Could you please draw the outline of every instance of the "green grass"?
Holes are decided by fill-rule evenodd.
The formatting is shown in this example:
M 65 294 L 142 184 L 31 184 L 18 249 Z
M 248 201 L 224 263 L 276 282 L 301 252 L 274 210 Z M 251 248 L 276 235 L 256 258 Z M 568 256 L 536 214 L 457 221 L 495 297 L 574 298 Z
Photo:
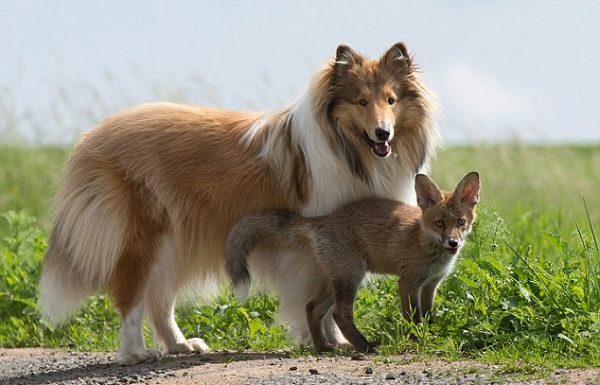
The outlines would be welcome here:
M 590 215 L 597 220 L 600 216 L 600 196 L 597 192 L 600 181 L 600 145 L 564 145 L 530 146 L 513 144 L 509 145 L 482 145 L 448 148 L 439 154 L 432 166 L 432 176 L 441 188 L 450 189 L 470 170 L 480 171 L 482 183 L 481 199 L 484 203 L 498 208 L 508 220 L 517 219 L 524 214 L 530 215 L 553 214 L 582 217 L 587 215 L 582 199 L 587 199 Z
M 414 326 L 400 318 L 395 279 L 383 277 L 367 283 L 360 291 L 356 306 L 357 324 L 367 336 L 382 343 L 379 353 L 390 354 L 407 351 L 425 354 L 442 354 L 447 360 L 468 357 L 509 366 L 523 363 L 535 367 L 572 366 L 600 366 L 600 194 L 596 193 L 600 182 L 600 146 L 486 146 L 448 147 L 432 164 L 432 175 L 440 187 L 451 190 L 468 171 L 477 170 L 483 179 L 478 221 L 453 273 L 441 286 L 436 303 L 436 317 L 434 323 Z M 35 306 L 37 279 L 50 225 L 49 207 L 67 151 L 54 148 L 2 147 L 0 153 L 0 212 L 7 213 L 0 221 L 0 347 L 55 346 L 91 350 L 115 350 L 118 346 L 118 318 L 111 308 L 109 299 L 102 295 L 91 298 L 71 322 L 58 330 L 41 323 Z M 178 310 L 179 323 L 186 335 L 201 335 L 215 348 L 268 350 L 294 346 L 275 319 L 277 300 L 269 295 L 254 296 L 244 308 L 224 292 L 202 304 L 187 303 Z M 298 355 L 306 350 L 296 348 Z M 27 214 L 14 214 L 24 209 Z
M 56 147 L 39 147 L 9 146 L 0 144 L 0 214 L 9 211 L 24 211 L 35 218 L 39 226 L 45 230 L 49 229 L 51 225 L 50 207 L 58 181 L 58 176 L 68 154 L 68 149 Z M 8 231 L 8 222 L 0 219 L 0 237 Z
M 585 222 L 574 226 L 575 232 L 566 237 L 543 229 L 556 226 L 554 215 L 542 215 L 534 221 L 526 219 L 520 225 L 529 231 L 525 233 L 512 232 L 504 221 L 500 221 L 496 212 L 484 206 L 468 245 L 461 255 L 454 273 L 444 283 L 439 291 L 435 323 L 416 327 L 399 318 L 393 307 L 397 300 L 394 280 L 387 279 L 365 289 L 357 303 L 357 315 L 363 324 L 362 329 L 381 341 L 388 353 L 405 349 L 427 352 L 440 352 L 452 355 L 458 354 L 484 358 L 490 361 L 520 360 L 537 364 L 559 363 L 564 366 L 599 365 L 600 358 L 600 292 L 598 288 L 600 256 L 596 238 Z M 380 312 L 372 312 L 372 308 L 385 309 Z

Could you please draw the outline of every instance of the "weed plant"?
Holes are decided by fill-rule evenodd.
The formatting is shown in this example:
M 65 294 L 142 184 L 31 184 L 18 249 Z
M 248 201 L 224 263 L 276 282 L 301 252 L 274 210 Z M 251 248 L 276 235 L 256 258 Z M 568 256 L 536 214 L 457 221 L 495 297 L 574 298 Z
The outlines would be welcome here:
M 595 189 L 600 178 L 590 165 L 597 152 L 578 147 L 562 147 L 558 152 L 583 159 L 576 166 L 574 161 L 569 174 L 538 159 L 547 149 L 534 148 L 528 157 L 526 148 L 499 147 L 489 148 L 485 157 L 477 148 L 450 149 L 456 159 L 444 152 L 434 168 L 434 178 L 440 186 L 449 189 L 466 171 L 477 170 L 482 176 L 482 201 L 477 222 L 453 272 L 439 288 L 433 322 L 416 326 L 406 322 L 400 315 L 396 281 L 391 277 L 370 277 L 359 292 L 355 310 L 358 326 L 369 338 L 381 342 L 379 353 L 413 352 L 442 354 L 447 358 L 472 357 L 491 362 L 524 362 L 533 365 L 600 366 L 600 257 L 598 215 L 600 206 Z M 20 181 L 15 170 L 8 171 L 0 164 L 0 176 L 4 174 L 4 183 L 0 185 L 0 196 L 3 200 L 0 232 L 0 347 L 45 346 L 84 350 L 114 350 L 118 348 L 119 320 L 107 297 L 102 294 L 90 298 L 66 325 L 55 328 L 40 321 L 37 306 L 37 285 L 49 227 L 47 220 L 48 206 L 66 151 L 41 149 L 41 160 L 27 163 L 37 166 L 22 168 Z M 212 348 L 269 350 L 291 347 L 301 355 L 311 351 L 296 347 L 286 333 L 286 328 L 276 322 L 277 298 L 264 294 L 253 296 L 243 307 L 226 290 L 200 304 L 187 303 L 178 310 L 177 318 L 185 335 L 203 337 Z M 538 181 L 537 174 L 522 170 L 533 166 L 526 162 L 536 162 L 556 178 L 552 183 Z M 20 152 L 12 158 L 33 156 L 35 149 L 14 149 Z M 497 161 L 506 158 L 508 163 L 521 159 L 522 167 Z M 26 207 L 34 216 L 12 210 Z M 16 198 L 14 190 L 28 195 Z M 503 181 L 511 181 L 503 189 Z

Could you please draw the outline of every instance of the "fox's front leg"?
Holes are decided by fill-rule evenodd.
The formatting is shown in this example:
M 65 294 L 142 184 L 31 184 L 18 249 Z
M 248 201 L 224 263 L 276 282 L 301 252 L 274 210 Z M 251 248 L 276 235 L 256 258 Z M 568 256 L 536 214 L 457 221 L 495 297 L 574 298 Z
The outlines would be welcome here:
M 434 317 L 433 310 L 436 292 L 441 280 L 433 280 L 425 285 L 422 289 L 421 292 L 420 304 L 423 318 L 429 316 L 429 321 L 432 322 Z
M 421 288 L 411 281 L 402 279 L 398 280 L 398 284 L 403 314 L 406 320 L 411 320 L 415 323 L 420 323 L 422 319 L 421 298 Z

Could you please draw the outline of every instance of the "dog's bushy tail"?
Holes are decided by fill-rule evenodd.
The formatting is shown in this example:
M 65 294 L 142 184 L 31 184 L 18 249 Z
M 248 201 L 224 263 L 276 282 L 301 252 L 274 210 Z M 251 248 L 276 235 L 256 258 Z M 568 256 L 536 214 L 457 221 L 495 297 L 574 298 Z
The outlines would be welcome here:
M 109 183 L 114 176 L 91 163 L 80 150 L 72 158 L 67 165 L 61 187 L 58 193 L 54 209 L 56 218 L 42 268 L 39 289 L 39 305 L 43 319 L 57 325 L 64 323 L 77 309 L 86 296 L 101 289 L 112 277 L 127 240 L 128 235 L 133 231 L 126 214 L 131 211 L 127 204 L 129 197 Z
M 267 241 L 279 243 L 282 245 L 286 242 L 294 240 L 305 228 L 303 218 L 296 214 L 287 211 L 277 210 L 265 210 L 254 213 L 242 218 L 232 229 L 228 237 L 225 249 L 226 263 L 226 271 L 233 285 L 234 294 L 242 302 L 246 301 L 250 288 L 251 278 L 248 266 L 248 256 L 259 243 Z

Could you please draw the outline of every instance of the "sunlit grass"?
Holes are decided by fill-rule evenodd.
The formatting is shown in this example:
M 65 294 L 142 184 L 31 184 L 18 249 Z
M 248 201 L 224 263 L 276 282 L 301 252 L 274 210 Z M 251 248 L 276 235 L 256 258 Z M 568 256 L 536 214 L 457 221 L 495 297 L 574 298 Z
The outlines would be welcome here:
M 0 213 L 10 211 L 24 211 L 36 219 L 41 228 L 48 230 L 51 225 L 51 218 L 50 209 L 52 200 L 55 193 L 61 169 L 66 159 L 69 149 L 59 147 L 34 147 L 18 145 L 0 145 Z M 6 233 L 8 222 L 0 219 L 0 237 Z
M 459 353 L 495 361 L 501 358 L 538 362 L 550 362 L 568 366 L 600 365 L 600 293 L 598 286 L 600 261 L 596 249 L 595 227 L 586 222 L 571 224 L 572 229 L 578 229 L 577 233 L 570 232 L 567 225 L 555 233 L 543 230 L 554 220 L 553 214 L 547 214 L 531 222 L 529 218 L 530 230 L 526 235 L 513 232 L 499 218 L 495 211 L 482 206 L 480 218 L 468 245 L 462 254 L 454 272 L 441 286 L 436 304 L 435 323 L 417 326 L 410 325 L 400 318 L 394 280 L 385 279 L 364 288 L 357 305 L 357 313 L 363 329 L 386 344 L 385 352 L 406 349 L 427 352 Z M 373 313 L 372 308 L 383 309 Z
M 432 165 L 432 175 L 440 187 L 450 190 L 467 171 L 476 170 L 481 174 L 482 188 L 478 222 L 453 272 L 440 288 L 436 304 L 436 317 L 432 324 L 410 325 L 401 318 L 395 280 L 391 278 L 376 279 L 362 288 L 356 305 L 357 323 L 368 337 L 381 342 L 380 354 L 394 354 L 400 352 L 435 353 L 451 359 L 469 357 L 497 363 L 515 362 L 551 366 L 596 366 L 600 364 L 600 248 L 598 243 L 600 206 L 599 184 L 600 146 L 551 146 L 488 145 L 446 148 Z M 102 295 L 91 298 L 69 324 L 57 329 L 41 323 L 35 306 L 39 271 L 51 223 L 50 206 L 69 148 L 6 146 L 0 152 L 0 212 L 7 213 L 0 221 L 0 346 L 55 346 L 88 350 L 114 350 L 118 348 L 118 318 L 107 297 Z M 269 350 L 295 346 L 275 319 L 277 300 L 267 295 L 253 297 L 247 306 L 241 306 L 226 292 L 199 305 L 187 304 L 178 310 L 178 322 L 186 335 L 203 337 L 213 348 Z M 23 209 L 30 215 L 10 213 Z M 296 354 L 310 352 L 294 347 Z
M 596 220 L 600 217 L 600 196 L 597 192 L 600 181 L 600 145 L 531 145 L 511 144 L 497 145 L 484 144 L 478 145 L 448 147 L 439 153 L 432 165 L 432 176 L 440 186 L 449 189 L 469 170 L 479 171 L 482 183 L 481 199 L 485 203 L 496 207 L 501 210 L 505 219 L 510 220 L 512 216 L 550 214 L 561 214 L 556 220 L 570 219 L 573 215 L 584 218 L 587 214 L 581 199 L 587 199 L 589 215 Z

